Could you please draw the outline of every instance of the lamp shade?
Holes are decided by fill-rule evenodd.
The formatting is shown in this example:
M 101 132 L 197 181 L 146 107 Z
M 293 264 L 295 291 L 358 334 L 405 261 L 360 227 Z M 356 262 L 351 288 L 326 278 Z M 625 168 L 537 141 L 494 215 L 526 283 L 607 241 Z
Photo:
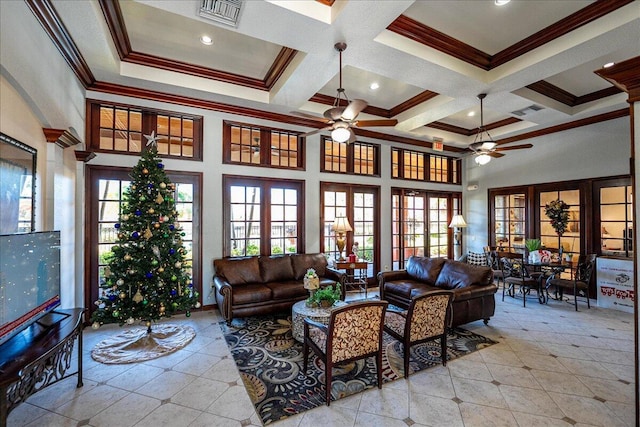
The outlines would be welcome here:
M 475 162 L 479 165 L 484 165 L 488 164 L 491 160 L 491 156 L 490 156 L 487 154 L 480 154 L 475 157 Z
M 337 127 L 331 132 L 331 136 L 333 140 L 340 143 L 348 141 L 351 135 L 350 131 L 347 128 L 343 127 Z
M 351 227 L 347 218 L 343 216 L 339 216 L 341 217 L 336 217 L 332 226 L 332 230 L 333 230 L 339 233 L 342 232 L 342 233 L 352 231 L 352 227 Z
M 454 215 L 449 226 L 451 228 L 463 228 L 467 227 L 467 224 L 461 214 L 458 214 Z

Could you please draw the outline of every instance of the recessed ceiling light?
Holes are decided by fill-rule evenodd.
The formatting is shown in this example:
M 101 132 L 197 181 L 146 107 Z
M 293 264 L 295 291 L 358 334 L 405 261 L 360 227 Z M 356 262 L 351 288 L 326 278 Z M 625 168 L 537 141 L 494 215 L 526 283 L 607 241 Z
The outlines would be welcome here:
M 371 90 L 375 90 L 379 88 L 379 84 L 375 82 L 374 82 L 370 84 L 370 88 Z
M 614 65 L 616 63 L 612 62 L 607 62 L 609 63 L 604 64 L 603 68 L 604 66 L 604 68 L 608 68 Z
M 494 2 L 496 6 L 501 6 L 505 5 L 511 1 L 509 0 L 495 0 Z
M 471 111 L 467 113 L 468 118 L 469 117 L 471 117 L 475 116 L 476 112 L 475 114 L 475 111 Z
M 211 45 L 213 44 L 213 40 L 211 37 L 204 35 L 200 37 L 200 39 L 201 43 L 205 45 Z

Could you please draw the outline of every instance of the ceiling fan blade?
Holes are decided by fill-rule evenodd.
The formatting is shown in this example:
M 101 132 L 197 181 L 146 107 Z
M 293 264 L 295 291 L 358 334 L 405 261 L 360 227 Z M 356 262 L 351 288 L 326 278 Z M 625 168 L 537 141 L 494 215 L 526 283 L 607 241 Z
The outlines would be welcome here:
M 530 144 L 525 144 L 510 146 L 499 146 L 494 149 L 497 151 L 504 151 L 521 149 L 532 148 L 533 144 L 528 143 Z
M 329 126 L 319 129 L 303 134 L 299 135 L 301 137 L 305 137 L 319 133 L 325 131 L 333 129 L 333 127 L 332 126 Z
M 359 99 L 355 99 L 343 110 L 341 117 L 343 120 L 350 121 L 354 120 L 360 112 L 366 108 L 368 104 L 366 101 Z
M 382 119 L 380 120 L 360 120 L 355 123 L 356 128 L 357 127 L 366 127 L 387 126 L 394 126 L 399 122 L 395 119 Z
M 294 111 L 289 112 L 292 114 L 319 121 L 326 123 L 327 121 L 325 118 L 318 116 L 302 112 Z
M 499 158 L 504 156 L 504 154 L 497 152 L 493 151 L 488 153 L 486 153 L 490 156 L 494 158 Z

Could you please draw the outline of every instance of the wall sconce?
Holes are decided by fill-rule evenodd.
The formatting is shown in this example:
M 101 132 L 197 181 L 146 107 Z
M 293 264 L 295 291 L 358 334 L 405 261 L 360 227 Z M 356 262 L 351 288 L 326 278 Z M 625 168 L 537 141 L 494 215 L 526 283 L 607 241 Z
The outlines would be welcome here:
M 339 261 L 346 261 L 342 254 L 345 247 L 346 242 L 344 233 L 351 231 L 353 230 L 349 223 L 347 218 L 343 216 L 340 216 L 335 218 L 331 229 L 337 233 L 336 240 L 336 245 L 339 252 Z
M 457 214 L 453 216 L 450 225 L 449 223 L 449 228 L 454 228 L 454 259 L 459 259 L 462 255 L 461 240 L 461 236 L 462 228 L 466 228 L 467 224 L 461 214 Z

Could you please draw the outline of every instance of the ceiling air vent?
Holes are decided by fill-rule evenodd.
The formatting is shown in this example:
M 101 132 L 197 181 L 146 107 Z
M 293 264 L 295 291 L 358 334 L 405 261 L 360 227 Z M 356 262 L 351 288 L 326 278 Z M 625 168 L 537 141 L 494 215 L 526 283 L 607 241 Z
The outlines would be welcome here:
M 510 113 L 517 116 L 523 116 L 534 113 L 543 109 L 544 109 L 544 107 L 537 105 L 534 104 L 530 106 L 520 110 L 517 110 Z
M 243 0 L 202 0 L 199 12 L 199 16 L 234 27 L 236 28 L 239 17 Z

